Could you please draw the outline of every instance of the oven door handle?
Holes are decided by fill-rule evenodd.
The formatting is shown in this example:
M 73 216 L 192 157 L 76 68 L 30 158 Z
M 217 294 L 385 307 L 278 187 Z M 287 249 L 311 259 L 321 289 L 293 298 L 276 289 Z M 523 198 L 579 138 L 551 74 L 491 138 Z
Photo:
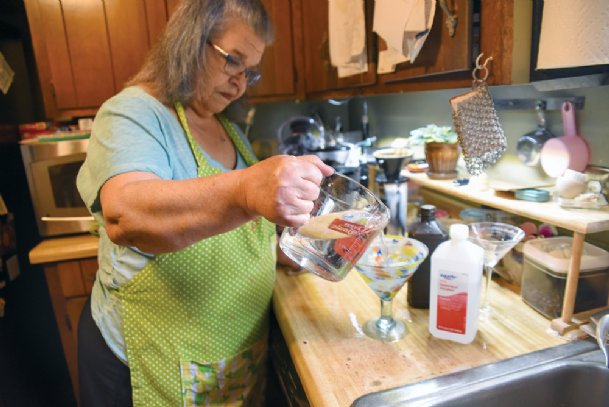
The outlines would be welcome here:
M 41 220 L 47 222 L 56 222 L 75 221 L 93 221 L 94 217 L 93 216 L 73 217 L 48 217 L 44 216 L 46 217 L 41 217 Z

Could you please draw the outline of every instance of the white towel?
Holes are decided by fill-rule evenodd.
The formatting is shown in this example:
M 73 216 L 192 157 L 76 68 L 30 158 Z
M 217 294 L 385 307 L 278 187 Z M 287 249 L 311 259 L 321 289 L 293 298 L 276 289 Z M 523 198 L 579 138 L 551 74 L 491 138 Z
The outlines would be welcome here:
M 330 59 L 333 66 L 337 67 L 339 77 L 345 77 L 368 71 L 366 43 L 364 4 L 363 0 L 328 0 L 329 32 L 329 41 Z
M 396 65 L 407 61 L 414 62 L 424 43 L 431 29 L 435 13 L 436 0 L 375 0 L 373 29 L 387 44 L 387 50 L 380 51 L 377 72 L 381 74 L 395 71 Z
M 603 64 L 609 64 L 609 0 L 587 0 L 583 1 L 563 0 L 546 0 L 544 4 L 537 65 L 537 69 L 550 69 Z

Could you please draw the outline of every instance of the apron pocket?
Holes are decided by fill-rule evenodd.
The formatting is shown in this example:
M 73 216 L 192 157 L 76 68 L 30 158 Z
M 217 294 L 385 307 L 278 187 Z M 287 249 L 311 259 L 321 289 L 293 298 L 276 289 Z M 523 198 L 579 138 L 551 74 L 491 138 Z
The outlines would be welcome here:
M 187 407 L 205 405 L 217 403 L 235 405 L 240 405 L 249 395 L 260 374 L 265 375 L 266 349 L 266 340 L 260 347 L 260 342 L 235 356 L 218 361 L 208 361 L 202 362 L 186 358 L 180 359 L 180 369 L 183 406 Z

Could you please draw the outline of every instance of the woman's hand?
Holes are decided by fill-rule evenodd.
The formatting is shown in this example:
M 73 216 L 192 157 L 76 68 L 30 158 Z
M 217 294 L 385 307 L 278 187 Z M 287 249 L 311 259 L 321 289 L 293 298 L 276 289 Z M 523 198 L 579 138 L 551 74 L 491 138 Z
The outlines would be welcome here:
M 323 163 L 319 157 L 313 155 L 296 157 L 282 155 L 284 156 L 274 156 L 262 161 L 243 171 L 239 191 L 243 191 L 242 202 L 243 207 L 249 214 L 262 216 L 272 222 L 283 226 L 298 227 L 306 222 L 313 207 L 313 201 L 319 196 L 319 186 L 324 176 L 328 176 L 335 172 L 333 168 Z
M 108 235 L 114 243 L 126 246 L 134 246 L 148 253 L 162 253 L 176 251 L 202 239 L 232 230 L 260 216 L 283 226 L 301 226 L 307 219 L 319 192 L 319 185 L 323 177 L 332 174 L 334 170 L 315 156 L 292 157 L 288 156 L 275 156 L 246 169 L 183 180 L 161 180 L 154 174 L 142 172 L 130 172 L 117 175 L 108 180 L 101 189 L 100 197 Z

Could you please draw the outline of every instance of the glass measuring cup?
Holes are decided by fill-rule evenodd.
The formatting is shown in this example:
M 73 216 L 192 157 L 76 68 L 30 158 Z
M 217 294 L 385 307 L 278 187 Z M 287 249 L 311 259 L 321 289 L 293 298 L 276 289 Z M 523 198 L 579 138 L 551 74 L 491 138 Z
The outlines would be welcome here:
M 346 276 L 366 250 L 370 243 L 386 226 L 390 217 L 389 209 L 369 190 L 354 180 L 339 173 L 324 178 L 320 186 L 320 195 L 314 203 L 314 207 L 310 214 L 310 218 L 301 228 L 285 228 L 280 239 L 280 246 L 284 253 L 303 268 L 325 279 L 332 281 L 340 281 Z

